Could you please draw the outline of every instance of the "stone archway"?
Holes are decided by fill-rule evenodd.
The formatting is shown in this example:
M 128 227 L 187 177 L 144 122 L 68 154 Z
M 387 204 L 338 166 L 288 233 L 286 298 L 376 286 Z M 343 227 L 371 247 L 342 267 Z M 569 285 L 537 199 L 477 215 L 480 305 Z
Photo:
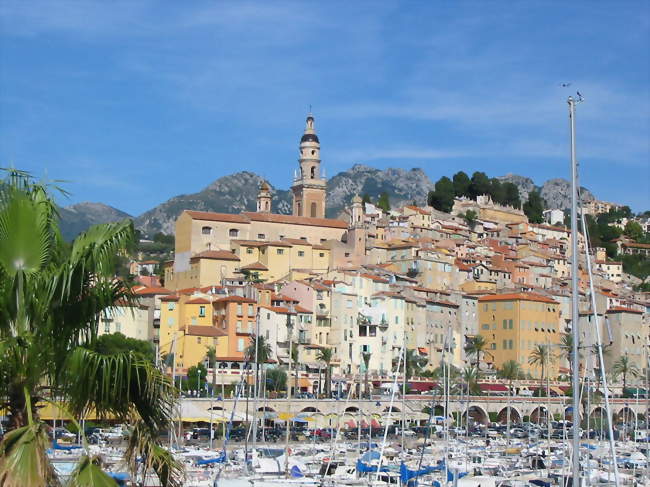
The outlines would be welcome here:
M 593 409 L 590 414 L 590 421 L 593 422 L 597 422 L 606 423 L 608 419 L 608 416 L 605 408 L 600 406 L 598 406 Z
M 388 407 L 384 408 L 383 413 L 391 412 L 395 413 L 396 412 L 401 412 L 401 410 L 395 406 L 391 406 L 393 407 Z
M 312 407 L 304 407 L 300 412 L 318 413 L 322 413 L 321 412 L 318 408 Z
M 629 424 L 635 422 L 636 418 L 636 414 L 629 406 L 625 406 L 616 414 L 616 418 L 618 422 L 624 422 Z
M 358 407 L 352 406 L 345 408 L 345 412 L 350 413 L 356 413 L 360 411 Z
M 539 406 L 533 410 L 530 415 L 530 423 L 542 423 L 547 421 L 548 417 L 548 409 L 544 406 Z
M 468 408 L 468 410 L 463 412 L 461 417 L 465 420 L 466 418 L 466 413 L 468 413 L 471 420 L 475 423 L 486 425 L 489 424 L 490 421 L 488 412 L 480 406 L 473 405 Z
M 521 413 L 516 407 L 510 406 L 510 420 L 511 424 L 514 423 L 521 423 L 523 417 Z M 497 415 L 497 422 L 504 424 L 507 424 L 508 411 L 508 407 L 503 407 Z

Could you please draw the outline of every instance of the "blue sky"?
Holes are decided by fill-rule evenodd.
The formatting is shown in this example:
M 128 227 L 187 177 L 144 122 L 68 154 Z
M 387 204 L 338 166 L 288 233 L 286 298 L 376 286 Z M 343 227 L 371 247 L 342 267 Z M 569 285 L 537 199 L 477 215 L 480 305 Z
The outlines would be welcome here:
M 377 167 L 422 167 L 433 180 L 460 170 L 482 170 L 493 176 L 512 172 L 532 177 L 537 182 L 569 175 L 566 97 L 579 89 L 586 99 L 578 111 L 578 149 L 582 182 L 600 198 L 628 204 L 638 211 L 650 209 L 650 60 L 649 5 L 647 1 L 603 2 L 429 2 L 413 0 L 400 2 L 150 2 L 4 1 L 0 3 L 0 166 L 12 165 L 52 179 L 68 179 L 69 202 L 101 201 L 136 215 L 176 194 L 196 192 L 220 176 L 242 170 L 256 171 L 278 187 L 287 188 L 297 159 L 297 147 L 308 106 L 312 104 L 328 177 L 359 162 Z M 571 81 L 569 90 L 558 85 Z

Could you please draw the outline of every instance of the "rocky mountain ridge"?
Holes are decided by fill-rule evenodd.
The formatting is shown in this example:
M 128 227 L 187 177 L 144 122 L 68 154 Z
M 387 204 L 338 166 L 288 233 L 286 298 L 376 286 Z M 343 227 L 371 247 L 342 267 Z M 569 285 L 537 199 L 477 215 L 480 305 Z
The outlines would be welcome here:
M 255 210 L 258 189 L 263 180 L 259 175 L 248 171 L 243 171 L 218 178 L 197 193 L 178 195 L 134 218 L 135 225 L 146 234 L 152 235 L 157 232 L 173 234 L 176 217 L 185 209 L 231 213 Z M 414 202 L 419 205 L 425 205 L 429 190 L 433 189 L 433 183 L 421 168 L 407 170 L 399 168 L 378 169 L 359 164 L 346 171 L 340 172 L 327 181 L 327 217 L 338 218 L 355 194 L 367 194 L 375 201 L 382 192 L 388 192 L 392 206 L 396 207 Z M 99 203 L 81 203 L 60 209 L 65 238 L 71 238 L 93 224 L 117 220 L 131 216 L 112 207 Z M 513 174 L 508 174 L 498 179 L 513 182 L 519 189 L 521 198 L 524 202 L 532 190 L 539 190 L 548 207 L 566 209 L 570 203 L 570 183 L 562 179 L 552 179 L 537 187 L 531 178 Z M 273 212 L 287 214 L 291 213 L 291 191 L 272 187 L 273 199 Z M 586 200 L 594 199 L 593 194 L 583 187 L 582 194 Z

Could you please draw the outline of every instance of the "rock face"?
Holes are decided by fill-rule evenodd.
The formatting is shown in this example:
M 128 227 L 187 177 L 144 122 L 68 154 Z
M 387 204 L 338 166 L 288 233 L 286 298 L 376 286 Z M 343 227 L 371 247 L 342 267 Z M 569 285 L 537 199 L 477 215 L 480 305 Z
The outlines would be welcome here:
M 264 180 L 259 176 L 253 173 L 245 171 L 219 178 L 198 193 L 176 196 L 137 217 L 134 224 L 146 234 L 161 232 L 173 235 L 176 218 L 186 209 L 228 213 L 238 213 L 242 211 L 256 211 L 256 200 L 260 185 Z M 276 189 L 271 187 L 273 198 L 272 208 L 274 212 L 287 214 L 291 212 L 291 195 L 289 191 Z
M 355 194 L 361 195 L 368 194 L 374 202 L 383 191 L 389 194 L 391 206 L 396 207 L 405 204 L 410 204 L 414 201 L 419 205 L 425 205 L 428 192 L 432 189 L 433 184 L 426 174 L 419 168 L 409 170 L 389 168 L 384 171 L 359 164 L 353 166 L 350 170 L 339 173 L 327 182 L 327 216 L 332 217 L 339 215 L 344 208 L 349 205 L 352 198 Z
M 525 202 L 528 198 L 529 193 L 535 190 L 539 191 L 541 196 L 544 200 L 547 209 L 557 209 L 564 210 L 570 207 L 571 203 L 571 185 L 570 181 L 560 178 L 551 179 L 545 182 L 541 187 L 535 185 L 532 179 L 511 173 L 504 176 L 497 178 L 503 182 L 512 182 L 518 187 L 521 201 Z M 586 188 L 581 187 L 581 193 L 583 201 L 590 201 L 595 199 L 594 195 Z
M 132 216 L 113 207 L 100 203 L 88 202 L 84 202 L 68 206 L 59 208 L 60 224 L 61 232 L 64 239 L 71 240 L 77 235 L 93 225 L 101 223 L 116 222 Z
M 571 182 L 564 179 L 557 178 L 546 181 L 541 188 L 540 193 L 546 204 L 548 209 L 559 209 L 563 210 L 571 207 Z M 582 186 L 579 191 L 583 201 L 591 201 L 595 199 L 592 193 Z
M 534 181 L 530 178 L 518 175 L 511 173 L 509 173 L 504 176 L 496 178 L 503 182 L 510 182 L 516 185 L 519 191 L 520 199 L 523 202 L 527 201 L 529 193 L 533 191 L 536 187 Z
M 258 189 L 264 179 L 252 172 L 244 171 L 219 178 L 197 193 L 176 196 L 135 218 L 135 226 L 150 236 L 157 232 L 174 233 L 175 220 L 182 211 L 187 209 L 228 213 L 238 213 L 242 211 L 255 211 Z M 337 174 L 327 182 L 327 217 L 336 218 L 349 205 L 353 196 L 368 194 L 374 202 L 382 192 L 387 192 L 393 208 L 414 202 L 425 206 L 428 192 L 435 186 L 425 173 L 418 168 L 408 170 L 391 168 L 382 170 L 358 164 L 348 170 Z M 115 221 L 131 216 L 102 203 L 81 203 L 60 210 L 64 237 L 70 239 L 93 224 Z M 498 179 L 512 182 L 519 188 L 521 200 L 526 201 L 530 192 L 537 188 L 550 208 L 566 209 L 570 204 L 570 183 L 562 179 L 551 179 L 540 187 L 535 185 L 532 179 L 514 174 L 509 174 Z M 273 212 L 283 214 L 291 214 L 291 191 L 271 187 L 273 198 Z M 591 193 L 583 187 L 582 194 L 585 200 L 595 199 Z

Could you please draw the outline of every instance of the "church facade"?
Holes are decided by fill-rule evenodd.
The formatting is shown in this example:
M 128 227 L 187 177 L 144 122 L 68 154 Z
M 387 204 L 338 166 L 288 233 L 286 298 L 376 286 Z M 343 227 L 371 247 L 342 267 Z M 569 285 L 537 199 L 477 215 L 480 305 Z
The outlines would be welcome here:
M 346 240 L 347 232 L 355 227 L 342 220 L 325 218 L 326 208 L 326 181 L 321 169 L 320 142 L 314 127 L 314 117 L 309 113 L 299 147 L 299 166 L 294 175 L 292 188 L 293 198 L 291 215 L 272 213 L 272 195 L 270 186 L 265 181 L 260 185 L 255 212 L 245 212 L 234 214 L 185 210 L 176 221 L 175 260 L 167 265 L 165 275 L 165 286 L 170 289 L 197 287 L 220 283 L 222 279 L 241 275 L 242 271 L 253 270 L 260 276 L 272 280 L 291 277 L 293 271 L 299 271 L 304 274 L 325 272 L 332 267 L 330 248 L 340 246 L 342 240 Z M 310 257 L 302 248 L 306 243 L 309 247 Z M 251 256 L 256 256 L 257 261 L 251 262 Z M 286 247 L 300 249 L 295 252 Z

